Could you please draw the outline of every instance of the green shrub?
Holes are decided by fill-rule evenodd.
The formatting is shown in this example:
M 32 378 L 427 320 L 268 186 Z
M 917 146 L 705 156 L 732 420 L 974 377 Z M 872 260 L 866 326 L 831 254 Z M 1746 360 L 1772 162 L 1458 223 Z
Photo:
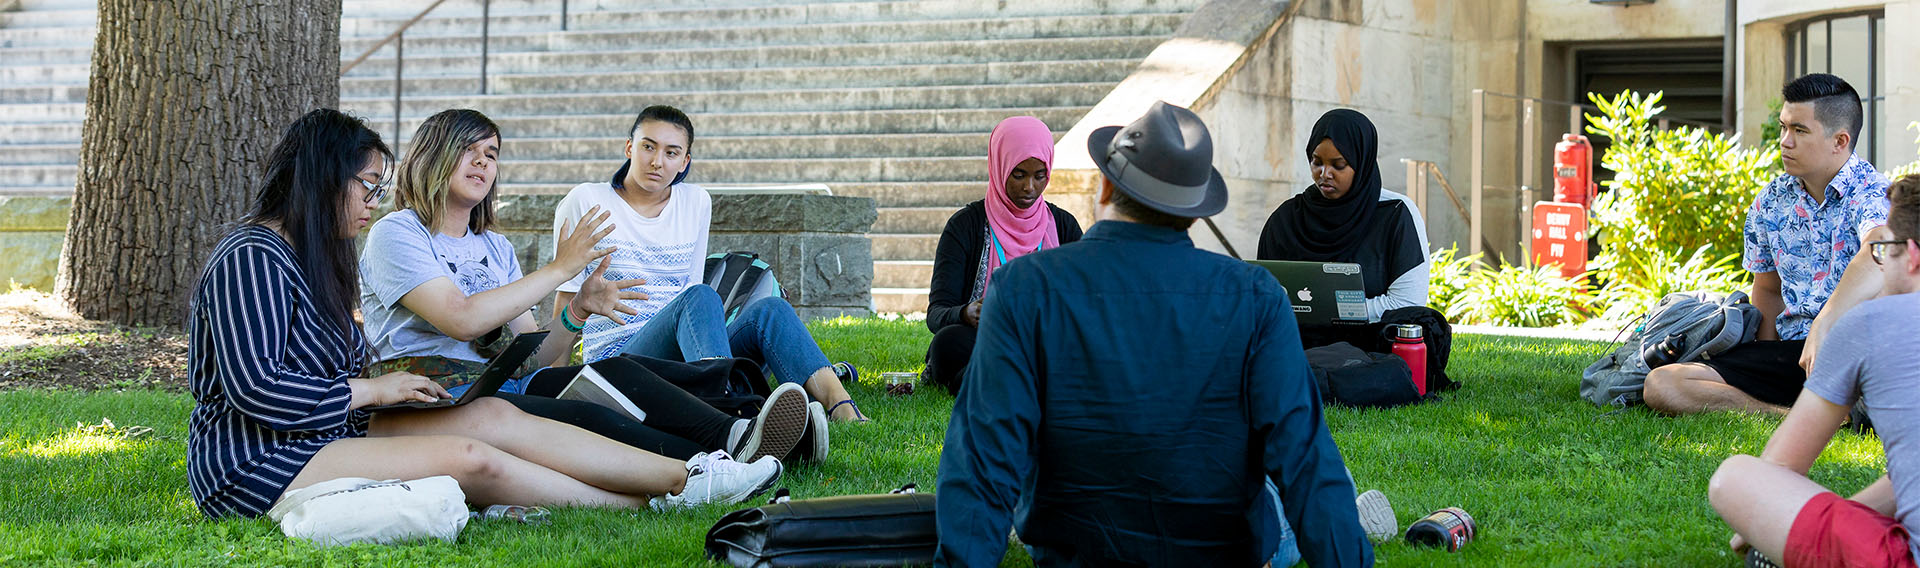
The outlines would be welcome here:
M 1649 252 L 1651 258 L 1632 260 L 1651 268 L 1637 279 L 1613 281 L 1598 294 L 1597 303 L 1605 309 L 1604 318 L 1615 320 L 1627 320 L 1637 317 L 1653 308 L 1660 299 L 1671 293 L 1690 291 L 1708 291 L 1722 293 L 1748 290 L 1751 286 L 1751 274 L 1739 263 L 1739 253 L 1716 257 L 1712 256 L 1706 247 L 1694 249 L 1683 261 L 1677 252 L 1656 249 Z
M 1920 174 L 1920 158 L 1905 165 L 1890 170 L 1884 173 L 1890 179 L 1897 179 L 1905 175 Z M 1910 122 L 1907 128 L 1912 130 L 1920 131 L 1920 122 Z M 1920 144 L 1920 137 L 1916 137 L 1916 144 Z
M 1675 270 L 1702 270 L 1724 265 L 1722 259 L 1742 253 L 1744 220 L 1756 194 L 1778 173 L 1778 150 L 1775 145 L 1743 149 L 1731 135 L 1717 136 L 1692 126 L 1660 131 L 1650 123 L 1665 108 L 1659 105 L 1662 93 L 1643 96 L 1629 91 L 1612 98 L 1590 95 L 1602 114 L 1588 116 L 1590 133 L 1611 137 L 1613 143 L 1602 157 L 1602 164 L 1617 174 L 1594 204 L 1591 221 L 1602 251 L 1593 266 L 1608 299 L 1639 299 L 1655 290 L 1692 283 L 1726 283 L 1729 276 L 1716 272 L 1711 275 L 1677 274 Z M 1686 251 L 1693 251 L 1687 262 L 1677 258 Z
M 1561 275 L 1558 265 L 1550 265 L 1529 268 L 1515 264 L 1505 264 L 1498 269 L 1484 268 L 1472 272 L 1466 290 L 1453 300 L 1446 314 L 1450 321 L 1460 323 L 1528 327 L 1550 327 L 1577 323 L 1587 318 L 1592 312 L 1594 297 L 1585 284 L 1586 275 L 1582 274 L 1570 279 Z
M 1458 246 L 1434 251 L 1429 255 L 1430 269 L 1428 306 L 1454 320 L 1455 306 L 1462 305 L 1461 299 L 1472 286 L 1472 270 L 1476 264 L 1482 264 L 1478 253 L 1463 257 L 1458 257 Z

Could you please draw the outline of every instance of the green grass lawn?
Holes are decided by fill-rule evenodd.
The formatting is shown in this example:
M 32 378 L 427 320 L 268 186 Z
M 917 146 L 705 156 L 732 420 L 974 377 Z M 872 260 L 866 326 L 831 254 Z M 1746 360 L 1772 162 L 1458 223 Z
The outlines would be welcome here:
M 1390 497 L 1402 528 L 1434 508 L 1461 506 L 1479 521 L 1480 538 L 1455 554 L 1391 543 L 1376 548 L 1381 565 L 1562 566 L 1735 566 L 1738 562 L 1724 547 L 1728 533 L 1705 502 L 1706 479 L 1724 456 L 1759 452 L 1777 420 L 1727 414 L 1668 419 L 1638 409 L 1610 416 L 1577 398 L 1577 372 L 1607 348 L 1601 344 L 1479 336 L 1458 336 L 1449 374 L 1466 385 L 1439 403 L 1392 410 L 1329 409 L 1332 431 L 1362 489 L 1380 489 Z M 160 391 L 89 392 L 33 390 L 0 393 L 0 565 L 543 565 L 703 565 L 701 537 L 726 506 L 673 514 L 577 509 L 558 510 L 548 526 L 472 523 L 456 543 L 319 549 L 285 538 L 266 520 L 208 521 L 190 503 L 184 472 L 189 395 Z M 912 481 L 932 490 L 951 397 L 932 389 L 907 397 L 889 397 L 869 384 L 854 388 L 875 423 L 834 426 L 831 462 L 792 467 L 783 482 L 797 498 L 884 491 Z M 811 324 L 829 357 L 855 361 L 869 380 L 884 371 L 918 371 L 929 335 L 920 322 L 842 319 Z M 1876 478 L 1885 464 L 1876 439 L 1843 434 L 1814 467 L 1814 478 L 1847 494 Z M 151 427 L 153 433 L 129 438 L 120 433 L 133 426 Z M 1026 564 L 1024 556 L 1014 552 L 1007 563 Z

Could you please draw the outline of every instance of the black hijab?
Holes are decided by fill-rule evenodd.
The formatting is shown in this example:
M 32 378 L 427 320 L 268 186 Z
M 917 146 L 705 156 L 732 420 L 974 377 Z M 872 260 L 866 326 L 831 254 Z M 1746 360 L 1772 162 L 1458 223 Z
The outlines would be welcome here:
M 1263 238 L 1262 248 L 1291 251 L 1297 260 L 1326 261 L 1350 261 L 1375 227 L 1382 185 L 1377 162 L 1377 130 L 1363 114 L 1350 109 L 1335 109 L 1324 114 L 1315 124 L 1308 139 L 1306 153 L 1310 159 L 1321 140 L 1329 140 L 1355 172 L 1350 189 L 1340 199 L 1327 199 L 1315 184 L 1282 205 L 1269 227 Z

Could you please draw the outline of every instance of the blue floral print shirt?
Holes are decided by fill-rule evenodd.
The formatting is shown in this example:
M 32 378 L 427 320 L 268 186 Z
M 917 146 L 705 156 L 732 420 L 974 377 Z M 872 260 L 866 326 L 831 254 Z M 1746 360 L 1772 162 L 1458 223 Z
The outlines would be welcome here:
M 1745 222 L 1744 268 L 1752 272 L 1778 272 L 1785 309 L 1775 320 L 1780 340 L 1806 339 L 1813 321 L 1836 288 L 1848 263 L 1856 255 L 1867 232 L 1886 223 L 1889 209 L 1887 190 L 1890 182 L 1867 161 L 1853 155 L 1827 186 L 1825 202 L 1816 202 L 1806 193 L 1802 180 L 1790 175 L 1780 175 L 1758 194 Z

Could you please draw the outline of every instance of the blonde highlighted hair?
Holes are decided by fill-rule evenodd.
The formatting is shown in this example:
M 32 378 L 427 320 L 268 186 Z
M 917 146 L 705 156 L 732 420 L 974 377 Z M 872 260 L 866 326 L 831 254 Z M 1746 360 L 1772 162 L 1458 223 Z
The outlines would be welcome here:
M 481 112 L 468 109 L 451 109 L 435 114 L 424 121 L 413 136 L 410 147 L 400 165 L 395 189 L 396 209 L 412 209 L 426 227 L 437 228 L 445 211 L 451 178 L 465 150 L 476 142 L 500 135 L 498 126 Z M 497 193 L 498 178 L 497 174 L 486 197 L 472 209 L 468 223 L 469 230 L 477 234 L 489 230 L 495 223 L 494 205 Z

